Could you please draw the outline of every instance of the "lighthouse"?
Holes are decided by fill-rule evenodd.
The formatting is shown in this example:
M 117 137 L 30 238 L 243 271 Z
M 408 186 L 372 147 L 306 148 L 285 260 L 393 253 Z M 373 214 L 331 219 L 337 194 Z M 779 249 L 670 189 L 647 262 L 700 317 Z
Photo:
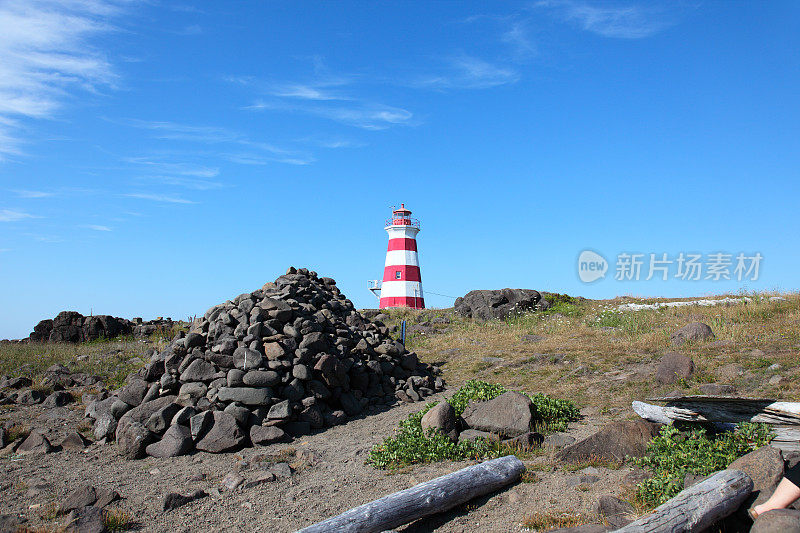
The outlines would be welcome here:
M 419 220 L 410 218 L 411 212 L 401 204 L 400 208 L 392 210 L 392 218 L 386 221 L 386 230 L 389 237 L 383 279 L 380 292 L 379 308 L 402 307 L 425 309 L 417 249 L 416 236 L 420 229 Z

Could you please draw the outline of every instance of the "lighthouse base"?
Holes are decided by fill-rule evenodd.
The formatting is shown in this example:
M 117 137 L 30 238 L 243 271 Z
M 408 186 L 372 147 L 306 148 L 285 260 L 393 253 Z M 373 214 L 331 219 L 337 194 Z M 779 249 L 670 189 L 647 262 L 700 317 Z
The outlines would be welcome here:
M 380 309 L 396 307 L 402 307 L 416 309 L 425 309 L 424 298 L 420 297 L 384 297 L 380 299 L 379 307 Z

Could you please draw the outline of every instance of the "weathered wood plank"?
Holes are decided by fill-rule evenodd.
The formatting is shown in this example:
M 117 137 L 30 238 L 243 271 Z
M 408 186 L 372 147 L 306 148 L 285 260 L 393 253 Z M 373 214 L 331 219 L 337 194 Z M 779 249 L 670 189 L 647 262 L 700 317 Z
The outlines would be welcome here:
M 701 423 L 708 423 L 719 429 L 727 431 L 734 429 L 736 422 L 711 421 L 702 415 L 691 410 L 674 407 L 665 407 L 634 401 L 632 405 L 633 410 L 642 418 L 653 422 L 667 424 L 678 421 Z M 793 425 L 778 425 L 771 423 L 774 432 L 776 436 L 770 445 L 785 451 L 800 451 L 800 427 Z
M 350 510 L 337 516 L 302 529 L 297 533 L 315 533 L 330 532 L 367 533 L 380 532 L 391 529 L 429 515 L 445 511 L 479 496 L 487 494 L 518 480 L 525 469 L 523 463 L 514 456 L 506 456 L 468 467 L 455 472 L 389 495 Z
M 791 402 L 775 401 L 771 399 L 763 399 L 728 397 L 712 396 L 686 396 L 684 397 L 661 397 L 649 399 L 649 401 L 665 402 L 668 408 L 676 408 L 675 415 L 693 418 L 699 416 L 703 421 L 716 422 L 740 422 L 747 421 L 773 424 L 800 425 L 800 402 Z
M 753 488 L 753 482 L 747 474 L 738 470 L 724 470 L 697 484 L 681 492 L 676 496 L 657 508 L 651 513 L 617 530 L 616 533 L 654 533 L 703 531 L 717 521 L 735 512 L 751 493 Z

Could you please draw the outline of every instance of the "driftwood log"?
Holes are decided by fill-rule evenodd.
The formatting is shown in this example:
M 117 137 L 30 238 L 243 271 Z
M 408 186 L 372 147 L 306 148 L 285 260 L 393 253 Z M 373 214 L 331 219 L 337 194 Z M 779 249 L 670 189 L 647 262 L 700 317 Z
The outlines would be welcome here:
M 738 470 L 723 470 L 703 481 L 681 492 L 675 497 L 658 507 L 651 513 L 617 530 L 617 533 L 669 533 L 703 531 L 717 521 L 728 516 L 737 510 L 752 492 L 753 482 L 747 474 Z
M 518 480 L 525 469 L 523 463 L 514 456 L 506 456 L 465 468 L 455 472 L 389 495 L 350 510 L 337 516 L 302 529 L 297 533 L 342 532 L 365 533 L 380 532 L 391 529 L 429 515 L 445 511 L 474 498 L 494 491 Z
M 632 402 L 632 409 L 641 417 L 649 421 L 666 424 L 676 421 L 703 423 L 710 424 L 721 430 L 731 430 L 739 422 L 763 422 L 771 425 L 776 436 L 771 445 L 785 451 L 800 451 L 800 414 L 800 403 L 728 397 L 711 397 L 691 396 L 689 397 L 677 397 L 655 398 L 651 400 L 667 402 L 667 406 L 659 406 L 637 401 Z

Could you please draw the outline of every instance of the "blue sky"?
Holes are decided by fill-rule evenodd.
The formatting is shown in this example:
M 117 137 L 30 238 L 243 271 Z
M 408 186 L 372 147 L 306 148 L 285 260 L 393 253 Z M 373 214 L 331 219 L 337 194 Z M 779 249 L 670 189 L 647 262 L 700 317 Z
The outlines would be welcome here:
M 156 2 L 3 0 L 0 13 L 0 338 L 26 336 L 36 322 L 66 309 L 131 317 L 185 317 L 274 279 L 290 265 L 307 266 L 334 278 L 359 308 L 376 306 L 365 280 L 381 277 L 386 243 L 383 222 L 392 206 L 404 201 L 422 221 L 418 244 L 427 306 L 448 307 L 454 297 L 476 288 L 528 287 L 600 298 L 623 294 L 679 296 L 762 289 L 797 290 L 800 176 L 800 6 L 797 2 L 588 2 L 581 0 L 513 2 Z M 737 280 L 614 280 L 615 260 L 621 252 L 676 256 L 681 252 L 763 255 L 758 280 Z M 585 248 L 601 253 L 610 263 L 607 277 L 588 285 L 578 280 L 576 258 Z

